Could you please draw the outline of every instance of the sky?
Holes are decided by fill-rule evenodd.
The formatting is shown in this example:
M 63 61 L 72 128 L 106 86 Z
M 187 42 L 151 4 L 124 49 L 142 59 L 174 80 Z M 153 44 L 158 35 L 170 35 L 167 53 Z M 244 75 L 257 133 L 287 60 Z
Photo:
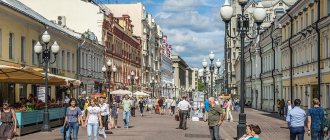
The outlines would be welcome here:
M 152 14 L 156 21 L 156 23 L 160 25 L 162 30 L 168 37 L 168 44 L 171 44 L 173 49 L 173 53 L 178 55 L 185 60 L 188 65 L 193 68 L 197 67 L 202 68 L 201 64 L 204 58 L 208 60 L 208 55 L 212 50 L 215 54 L 215 60 L 219 59 L 223 60 L 224 52 L 223 54 L 224 38 L 224 24 L 221 19 L 219 14 L 219 10 L 221 6 L 224 2 L 224 0 L 102 0 L 107 2 L 116 3 L 131 3 L 142 2 L 145 6 L 148 12 Z

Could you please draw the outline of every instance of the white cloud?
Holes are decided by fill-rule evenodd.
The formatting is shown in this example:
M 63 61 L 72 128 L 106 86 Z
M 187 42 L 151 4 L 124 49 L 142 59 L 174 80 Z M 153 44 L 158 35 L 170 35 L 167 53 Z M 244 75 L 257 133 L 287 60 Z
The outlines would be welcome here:
M 216 54 L 216 58 L 223 58 L 224 32 L 224 24 L 221 20 L 218 13 L 221 3 L 217 0 L 165 0 L 163 4 L 162 8 L 158 9 L 156 16 L 156 20 L 162 28 L 164 33 L 168 36 L 168 41 L 173 47 L 173 52 L 180 55 L 191 67 L 200 67 L 203 58 L 206 58 L 209 52 L 212 51 Z

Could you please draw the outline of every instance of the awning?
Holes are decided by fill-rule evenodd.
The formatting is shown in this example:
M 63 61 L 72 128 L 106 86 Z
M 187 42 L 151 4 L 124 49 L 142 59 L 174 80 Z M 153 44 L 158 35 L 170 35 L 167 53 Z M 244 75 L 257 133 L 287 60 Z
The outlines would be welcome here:
M 18 67 L 14 66 L 0 65 L 0 82 L 20 83 L 25 84 L 44 84 L 45 82 L 44 75 L 30 67 Z M 53 78 L 48 80 L 49 85 L 60 85 L 65 83 L 64 79 L 56 78 L 57 77 Z
M 80 80 L 75 79 L 67 77 L 56 75 L 52 74 L 48 74 L 49 79 L 56 78 L 63 79 L 66 83 L 67 86 L 70 86 L 70 84 L 73 84 L 73 86 L 80 86 L 81 82 Z M 44 75 L 45 75 L 45 73 L 41 73 Z

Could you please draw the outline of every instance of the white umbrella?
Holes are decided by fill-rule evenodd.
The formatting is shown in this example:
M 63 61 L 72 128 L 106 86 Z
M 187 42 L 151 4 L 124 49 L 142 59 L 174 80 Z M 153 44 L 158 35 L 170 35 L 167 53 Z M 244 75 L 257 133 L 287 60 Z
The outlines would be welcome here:
M 117 95 L 127 95 L 125 94 L 130 95 L 133 93 L 131 91 L 119 89 L 120 90 L 111 91 L 110 94 Z
M 151 96 L 149 94 L 139 91 L 136 92 L 132 95 L 139 96 Z

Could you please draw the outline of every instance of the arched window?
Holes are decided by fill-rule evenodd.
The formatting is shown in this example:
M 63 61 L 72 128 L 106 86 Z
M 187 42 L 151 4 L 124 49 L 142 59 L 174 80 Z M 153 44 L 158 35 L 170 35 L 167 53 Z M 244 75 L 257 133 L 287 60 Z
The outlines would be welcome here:
M 323 52 L 324 54 L 323 58 L 325 59 L 329 57 L 329 52 L 328 54 L 329 50 L 329 48 L 328 39 L 325 35 L 324 40 L 323 50 L 324 48 Z

